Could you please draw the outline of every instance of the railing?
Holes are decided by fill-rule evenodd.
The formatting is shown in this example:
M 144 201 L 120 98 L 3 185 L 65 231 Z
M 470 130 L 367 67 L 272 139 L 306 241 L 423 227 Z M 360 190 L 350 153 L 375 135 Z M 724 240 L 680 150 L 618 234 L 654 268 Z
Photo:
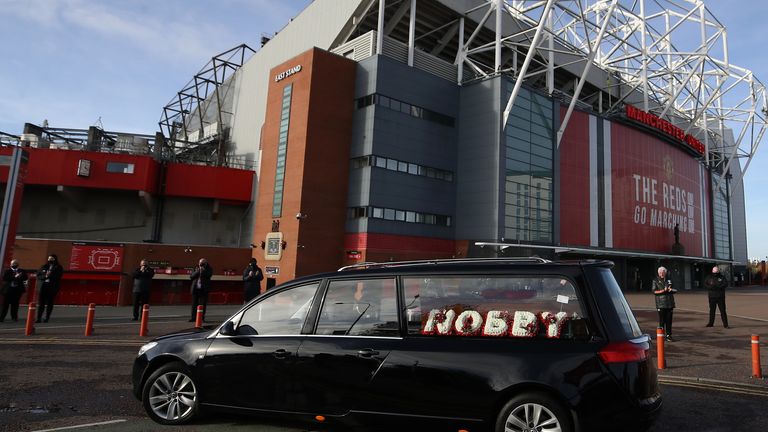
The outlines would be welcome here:
M 385 262 L 381 263 L 377 262 L 366 262 L 349 265 L 339 268 L 338 271 L 342 271 L 358 269 L 382 268 L 423 265 L 467 264 L 468 263 L 496 263 L 500 264 L 505 263 L 511 264 L 540 263 L 548 263 L 552 261 L 539 257 L 502 257 L 500 258 L 477 258 L 445 259 L 419 260 Z
M 418 49 L 414 51 L 414 67 L 434 75 L 455 83 L 458 79 L 457 66 Z M 372 30 L 330 51 L 346 57 L 358 62 L 376 54 L 375 49 L 377 35 L 376 31 Z M 408 59 L 408 45 L 389 37 L 384 36 L 382 56 L 383 55 L 403 63 L 407 63 Z

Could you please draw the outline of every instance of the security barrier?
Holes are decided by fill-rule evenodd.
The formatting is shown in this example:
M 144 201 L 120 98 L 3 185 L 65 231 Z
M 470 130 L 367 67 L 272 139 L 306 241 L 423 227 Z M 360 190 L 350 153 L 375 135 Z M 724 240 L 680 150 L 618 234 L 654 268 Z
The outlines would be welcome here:
M 759 346 L 759 335 L 751 334 L 752 359 L 752 378 L 762 378 L 761 366 Z
M 197 328 L 202 328 L 203 322 L 204 306 L 202 305 L 198 305 L 197 308 L 195 324 L 196 329 Z
M 25 330 L 25 335 L 28 336 L 33 335 L 35 330 L 34 326 L 36 311 L 36 302 L 30 302 L 28 308 L 27 318 Z
M 665 356 L 665 347 L 664 349 L 665 341 L 665 333 L 663 328 L 658 327 L 656 332 L 657 344 L 657 369 L 661 370 L 665 369 L 666 365 Z
M 148 304 L 144 304 L 142 310 L 142 316 L 141 320 L 139 336 L 147 336 L 148 332 L 149 309 L 149 305 Z
M 93 332 L 93 324 L 95 312 L 95 303 L 90 303 L 88 309 L 87 314 L 85 331 L 84 336 L 92 336 Z

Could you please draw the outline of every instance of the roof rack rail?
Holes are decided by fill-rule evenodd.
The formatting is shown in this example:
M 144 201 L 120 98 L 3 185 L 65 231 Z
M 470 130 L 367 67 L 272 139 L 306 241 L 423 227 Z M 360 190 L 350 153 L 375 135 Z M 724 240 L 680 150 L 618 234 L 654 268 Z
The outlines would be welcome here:
M 509 263 L 547 263 L 552 261 L 539 257 L 502 257 L 498 258 L 465 258 L 457 259 L 453 258 L 447 259 L 416 260 L 406 261 L 378 262 L 364 262 L 341 267 L 336 271 L 342 271 L 358 269 L 381 268 L 407 266 L 430 264 L 434 265 L 478 262 Z

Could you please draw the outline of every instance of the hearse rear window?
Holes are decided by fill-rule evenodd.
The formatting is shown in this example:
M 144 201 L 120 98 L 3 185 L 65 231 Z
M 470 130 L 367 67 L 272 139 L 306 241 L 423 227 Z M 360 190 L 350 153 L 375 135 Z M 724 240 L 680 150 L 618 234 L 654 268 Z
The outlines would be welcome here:
M 323 335 L 380 336 L 399 336 L 399 328 L 394 279 L 358 279 L 353 280 L 340 280 L 330 282 L 317 324 L 316 334 Z
M 493 337 L 571 339 L 582 335 L 586 329 L 581 301 L 572 282 L 563 277 L 497 277 L 443 276 L 422 278 L 404 277 L 405 308 L 409 335 L 459 336 L 478 336 Z

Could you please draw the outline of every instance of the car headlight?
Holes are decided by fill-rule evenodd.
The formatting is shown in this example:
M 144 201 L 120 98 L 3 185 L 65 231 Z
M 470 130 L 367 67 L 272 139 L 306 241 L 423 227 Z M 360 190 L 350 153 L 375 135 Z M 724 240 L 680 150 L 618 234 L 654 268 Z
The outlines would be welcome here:
M 148 351 L 153 348 L 157 345 L 157 342 L 150 342 L 144 345 L 139 349 L 138 356 L 140 356 L 147 352 Z

